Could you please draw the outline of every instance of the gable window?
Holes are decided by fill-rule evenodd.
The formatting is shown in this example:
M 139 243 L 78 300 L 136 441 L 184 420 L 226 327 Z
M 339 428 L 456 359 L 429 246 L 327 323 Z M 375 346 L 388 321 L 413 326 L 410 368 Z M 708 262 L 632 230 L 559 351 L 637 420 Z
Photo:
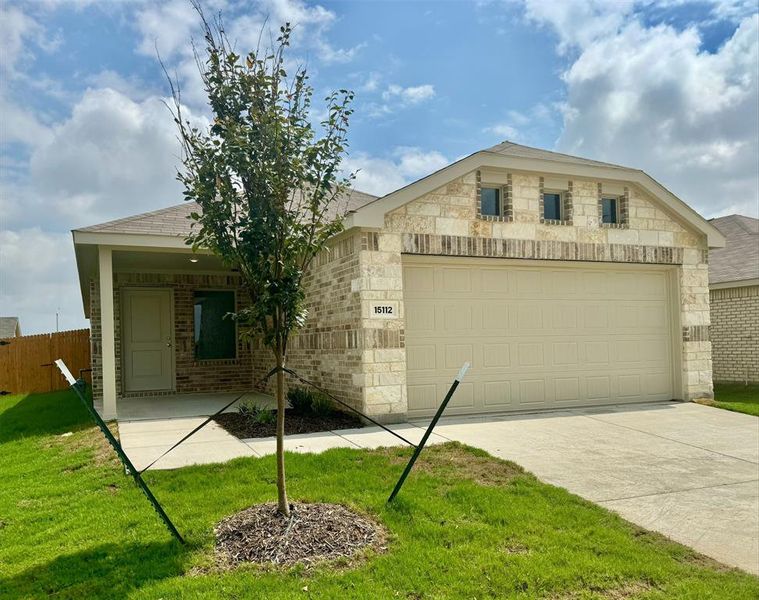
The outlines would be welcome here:
M 543 192 L 543 217 L 545 220 L 560 221 L 562 220 L 562 206 L 563 202 L 562 193 L 558 192 Z
M 618 206 L 619 202 L 617 197 L 603 197 L 601 201 L 602 223 L 609 224 L 615 224 L 619 223 Z
M 237 338 L 235 321 L 228 314 L 235 311 L 235 291 L 194 291 L 194 352 L 196 360 L 206 360 L 235 359 L 237 352 Z
M 488 187 L 482 187 L 480 191 L 480 214 L 486 216 L 501 216 L 501 192 L 500 188 Z

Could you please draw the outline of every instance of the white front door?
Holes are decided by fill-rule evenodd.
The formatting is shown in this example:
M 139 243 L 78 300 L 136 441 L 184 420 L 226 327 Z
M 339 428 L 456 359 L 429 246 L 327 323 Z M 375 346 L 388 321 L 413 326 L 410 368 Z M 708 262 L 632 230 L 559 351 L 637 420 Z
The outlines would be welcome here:
M 124 384 L 126 392 L 157 390 L 169 390 L 173 388 L 173 345 L 171 291 L 167 289 L 153 290 L 123 290 L 122 321 Z

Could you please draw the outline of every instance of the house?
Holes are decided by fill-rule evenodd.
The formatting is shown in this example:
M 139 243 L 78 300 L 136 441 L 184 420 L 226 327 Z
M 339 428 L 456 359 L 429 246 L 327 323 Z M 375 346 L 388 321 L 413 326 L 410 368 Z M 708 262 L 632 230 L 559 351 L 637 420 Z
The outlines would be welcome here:
M 726 237 L 726 247 L 713 250 L 710 256 L 709 287 L 710 291 L 712 352 L 714 380 L 722 382 L 759 382 L 759 219 L 742 215 L 732 215 L 714 219 L 709 222 Z
M 0 339 L 5 339 L 22 336 L 18 317 L 0 317 Z
M 487 413 L 710 397 L 712 393 L 709 328 L 708 252 L 725 245 L 722 233 L 648 175 L 639 170 L 504 142 L 473 154 L 380 198 L 353 192 L 344 230 L 315 261 L 307 280 L 309 316 L 306 325 L 291 343 L 288 365 L 373 417 L 392 421 L 431 415 L 465 360 L 473 364 L 449 408 L 449 414 Z M 247 302 L 236 275 L 208 253 L 192 254 L 184 242 L 193 205 L 185 204 L 73 231 L 84 310 L 91 322 L 94 394 L 106 417 L 115 417 L 118 403 L 137 395 L 244 390 L 271 367 L 269 352 L 242 344 L 224 313 Z

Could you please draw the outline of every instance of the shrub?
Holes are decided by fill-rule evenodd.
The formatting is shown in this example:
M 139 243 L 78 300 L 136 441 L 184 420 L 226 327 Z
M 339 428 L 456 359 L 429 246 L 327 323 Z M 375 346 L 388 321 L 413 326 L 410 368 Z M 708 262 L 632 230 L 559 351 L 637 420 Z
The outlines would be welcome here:
M 258 404 L 254 401 L 243 401 L 238 407 L 238 412 L 252 422 L 258 424 L 268 424 L 273 423 L 276 419 L 276 412 L 269 408 Z
M 307 414 L 311 412 L 314 395 L 311 391 L 305 388 L 293 387 L 288 390 L 287 397 L 288 403 L 296 414 Z
M 329 397 L 322 393 L 315 393 L 312 398 L 311 409 L 314 414 L 318 416 L 326 416 L 334 412 L 334 406 L 332 401 Z

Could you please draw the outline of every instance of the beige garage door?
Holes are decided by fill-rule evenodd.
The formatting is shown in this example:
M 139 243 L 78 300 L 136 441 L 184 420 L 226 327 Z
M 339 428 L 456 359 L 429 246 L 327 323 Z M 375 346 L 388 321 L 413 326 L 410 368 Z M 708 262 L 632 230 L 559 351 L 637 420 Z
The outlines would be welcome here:
M 410 416 L 430 415 L 436 408 L 464 361 L 473 364 L 446 414 L 545 409 L 617 403 L 665 400 L 673 398 L 672 340 L 671 310 L 667 271 L 628 265 L 614 265 L 553 263 L 549 265 L 489 259 L 422 258 L 404 257 L 404 301 L 406 328 L 408 404 Z

